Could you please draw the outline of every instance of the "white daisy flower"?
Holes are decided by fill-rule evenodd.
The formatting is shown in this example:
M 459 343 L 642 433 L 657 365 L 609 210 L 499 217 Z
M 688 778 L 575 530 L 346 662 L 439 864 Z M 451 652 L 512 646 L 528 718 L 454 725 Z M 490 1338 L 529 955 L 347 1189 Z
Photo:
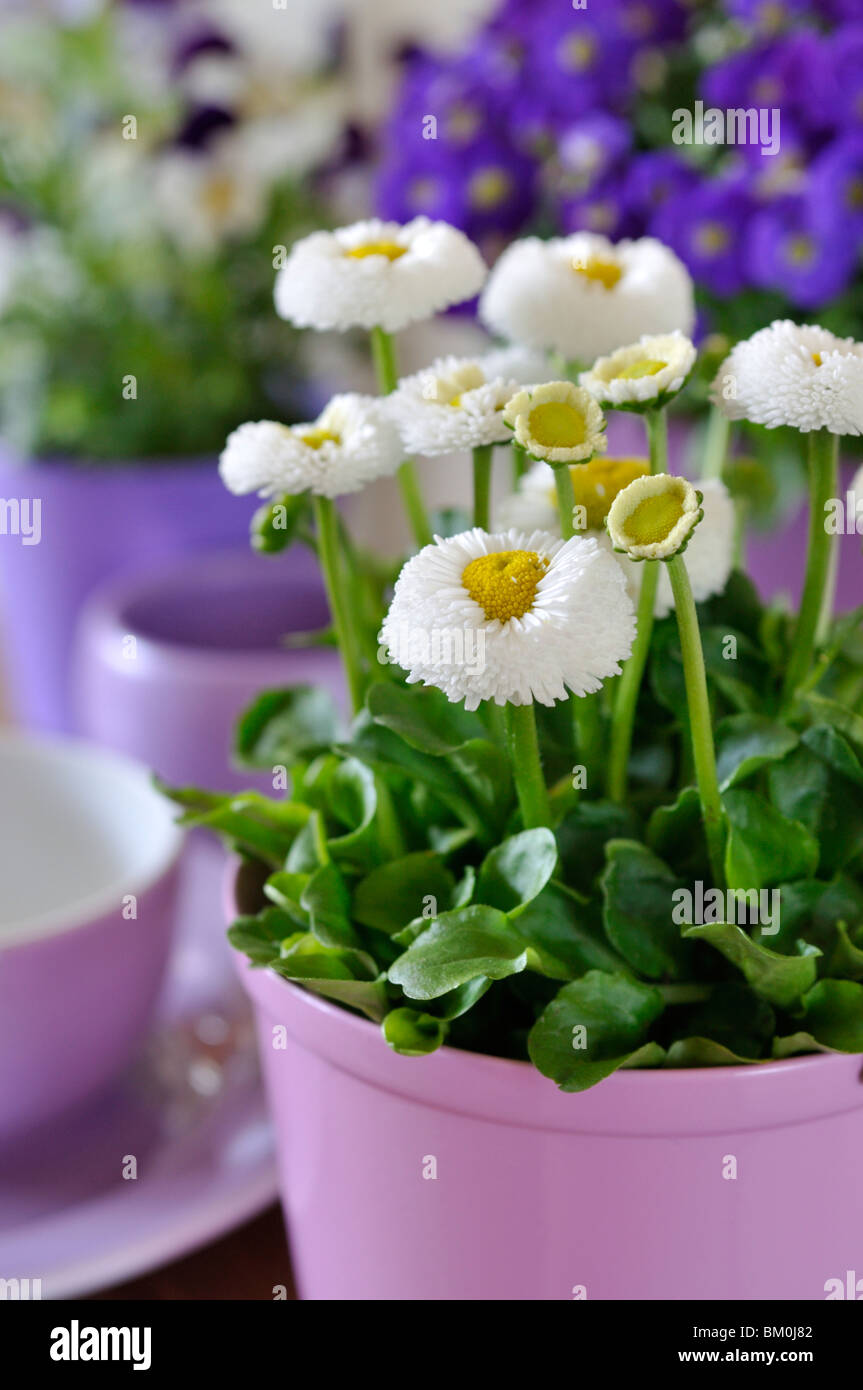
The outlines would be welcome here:
M 531 387 L 520 391 L 509 400 L 503 412 L 503 420 L 512 430 L 516 440 L 531 456 L 554 464 L 587 462 L 595 453 L 604 452 L 607 446 L 604 415 L 588 391 L 569 382 L 557 381 Z
M 649 473 L 649 462 L 644 458 L 596 456 L 586 464 L 573 465 L 570 470 L 576 509 L 573 520 L 578 533 L 596 533 L 598 538 L 605 536 L 604 525 L 608 511 L 617 493 L 635 479 Z M 544 529 L 558 535 L 560 524 L 554 470 L 544 462 L 536 462 L 520 480 L 518 491 L 500 504 L 496 517 L 497 530 L 516 525 L 522 529 Z
M 609 355 L 598 358 L 590 370 L 582 373 L 579 378 L 580 383 L 603 408 L 627 409 L 654 408 L 665 404 L 681 390 L 695 363 L 697 354 L 694 345 L 684 334 L 676 331 L 670 334 L 642 336 L 639 342 L 620 349 Z
M 230 435 L 220 459 L 220 476 L 229 490 L 237 494 L 258 492 L 261 497 L 308 492 L 330 498 L 356 492 L 378 477 L 394 474 L 404 457 L 399 434 L 379 399 L 347 393 L 333 398 L 316 422 L 287 426 L 272 421 L 246 422 Z
M 438 687 L 453 701 L 464 701 L 467 709 L 474 709 L 484 700 L 521 705 L 537 701 L 549 706 L 572 691 L 580 696 L 598 690 L 606 678 L 618 674 L 631 649 L 635 633 L 634 609 L 619 566 L 595 540 L 574 537 L 565 543 L 541 531 L 490 534 L 475 528 L 449 539 L 438 538 L 407 562 L 400 575 L 380 636 L 393 658 L 408 671 L 408 680 Z
M 624 553 L 634 560 L 665 560 L 685 549 L 691 533 L 702 517 L 701 496 L 685 478 L 667 474 L 657 474 L 638 478 L 617 494 L 606 518 L 608 532 L 615 549 Z
M 821 327 L 778 320 L 736 345 L 721 367 L 713 385 L 712 400 L 730 419 L 745 419 L 769 427 L 790 426 L 804 433 L 823 429 L 838 435 L 863 433 L 863 345 L 851 339 L 841 339 Z
M 514 242 L 497 261 L 481 298 L 480 317 L 491 331 L 534 348 L 557 351 L 569 360 L 587 362 L 634 341 L 643 334 L 691 333 L 695 317 L 692 279 L 682 262 L 663 244 L 652 238 L 614 243 L 595 233 L 581 232 L 545 241 L 531 237 Z
M 396 332 L 412 321 L 425 319 L 446 308 L 477 295 L 488 273 L 478 249 L 462 232 L 444 222 L 419 217 L 405 225 L 372 219 L 330 232 L 320 230 L 295 243 L 275 282 L 276 313 L 298 326 L 327 330 L 345 330 L 354 326 Z
M 503 419 L 503 409 L 526 378 L 522 375 L 501 374 L 497 363 L 517 369 L 535 366 L 535 362 L 522 361 L 510 350 L 475 359 L 450 356 L 439 358 L 427 368 L 400 381 L 397 389 L 388 400 L 391 413 L 401 432 L 406 452 L 433 456 L 506 441 L 510 438 L 510 431 Z

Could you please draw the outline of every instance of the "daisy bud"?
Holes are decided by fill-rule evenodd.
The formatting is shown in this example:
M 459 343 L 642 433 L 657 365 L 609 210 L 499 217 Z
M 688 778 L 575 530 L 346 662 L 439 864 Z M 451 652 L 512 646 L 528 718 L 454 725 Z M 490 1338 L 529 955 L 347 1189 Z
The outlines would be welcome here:
M 636 479 L 618 494 L 609 511 L 606 524 L 614 548 L 634 560 L 667 560 L 685 549 L 695 527 L 702 518 L 702 495 L 683 477 L 659 474 Z

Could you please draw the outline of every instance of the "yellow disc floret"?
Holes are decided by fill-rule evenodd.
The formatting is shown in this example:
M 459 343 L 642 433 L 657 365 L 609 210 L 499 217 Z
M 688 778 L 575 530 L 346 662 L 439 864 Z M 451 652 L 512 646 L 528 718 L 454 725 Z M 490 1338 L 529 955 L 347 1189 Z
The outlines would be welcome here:
M 329 442 L 340 444 L 341 440 L 339 435 L 325 428 L 315 427 L 299 436 L 303 444 L 315 450 L 320 449 L 323 444 Z
M 592 281 L 600 284 L 607 290 L 613 289 L 622 277 L 622 269 L 616 261 L 598 256 L 592 255 L 585 259 L 572 261 L 572 269 L 577 273 Z
M 569 402 L 561 401 L 549 401 L 534 406 L 529 415 L 529 427 L 532 437 L 545 448 L 572 448 L 584 443 L 586 436 L 586 422 L 583 412 Z
M 344 253 L 348 258 L 361 259 L 374 256 L 382 256 L 392 262 L 398 259 L 406 253 L 407 248 L 392 241 L 382 241 L 362 244 L 348 250 Z
M 621 369 L 617 374 L 617 379 L 628 380 L 633 380 L 655 375 L 669 365 L 664 361 L 656 359 L 644 358 L 633 363 Z
M 612 503 L 620 491 L 636 478 L 648 474 L 649 466 L 647 460 L 634 458 L 619 458 L 595 457 L 586 464 L 570 468 L 576 507 L 584 508 L 584 529 L 594 530 L 601 529 Z M 556 506 L 556 492 L 552 492 L 551 499 Z
M 638 504 L 626 519 L 624 526 L 625 533 L 634 545 L 641 546 L 661 544 L 667 539 L 683 516 L 683 498 L 670 490 L 660 494 L 647 497 Z
M 521 618 L 533 605 L 537 588 L 548 567 L 548 561 L 535 551 L 512 550 L 491 553 L 471 561 L 465 568 L 462 575 L 462 583 L 468 594 L 484 611 L 487 619 L 505 622 L 512 618 Z

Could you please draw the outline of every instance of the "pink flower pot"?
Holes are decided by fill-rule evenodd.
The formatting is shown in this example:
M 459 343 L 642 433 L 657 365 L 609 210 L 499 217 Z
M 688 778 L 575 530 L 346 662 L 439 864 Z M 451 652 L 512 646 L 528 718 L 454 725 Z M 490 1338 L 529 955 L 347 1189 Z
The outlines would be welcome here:
M 564 1094 L 527 1064 L 444 1048 L 427 1058 L 407 1059 L 389 1050 L 375 1025 L 238 958 L 241 978 L 255 1006 L 261 1059 L 278 1144 L 282 1198 L 299 1292 L 304 1299 L 337 1300 L 824 1299 L 826 1282 L 860 1268 L 863 1257 L 863 1089 L 860 1057 L 819 1055 L 753 1067 L 619 1072 L 588 1093 Z

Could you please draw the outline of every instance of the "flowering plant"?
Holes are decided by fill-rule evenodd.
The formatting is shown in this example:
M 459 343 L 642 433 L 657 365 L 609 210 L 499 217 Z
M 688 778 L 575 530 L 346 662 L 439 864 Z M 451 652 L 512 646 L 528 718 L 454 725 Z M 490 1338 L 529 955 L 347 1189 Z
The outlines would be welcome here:
M 243 857 L 246 911 L 229 936 L 252 963 L 374 1020 L 395 1052 L 416 1057 L 447 1044 L 531 1062 L 566 1091 L 583 1091 L 619 1068 L 758 1064 L 810 1051 L 863 1051 L 863 611 L 834 619 L 830 584 L 838 538 L 825 524 L 825 503 L 835 496 L 838 434 L 863 432 L 863 345 L 778 321 L 735 349 L 713 385 L 717 410 L 804 436 L 811 466 L 811 526 L 804 598 L 798 615 L 765 607 L 736 563 L 736 512 L 716 477 L 697 484 L 667 472 L 665 410 L 693 366 L 690 289 L 681 263 L 658 245 L 601 246 L 602 259 L 570 261 L 575 293 L 599 297 L 619 335 L 586 358 L 578 380 L 554 378 L 542 360 L 511 348 L 470 362 L 446 358 L 398 384 L 392 328 L 477 294 L 487 276 L 477 249 L 454 227 L 421 219 L 405 225 L 369 221 L 300 242 L 277 279 L 277 309 L 308 327 L 370 328 L 382 396 L 336 398 L 317 420 L 289 428 L 274 421 L 246 424 L 230 438 L 221 462 L 227 486 L 266 498 L 254 524 L 256 545 L 274 552 L 313 527 L 351 697 L 348 725 L 321 690 L 266 690 L 239 721 L 236 750 L 244 765 L 271 770 L 279 796 L 170 789 L 189 822 L 220 832 Z M 417 545 L 391 588 L 380 567 L 360 554 L 333 499 L 385 474 L 397 474 Z M 458 443 L 473 454 L 474 524 L 433 534 L 415 471 L 399 450 L 399 435 L 440 453 Z M 550 336 L 568 331 L 570 303 L 548 288 L 563 262 L 556 247 L 551 268 L 530 244 L 496 269 L 483 294 Z M 636 409 L 646 422 L 646 457 L 614 460 L 605 456 L 605 410 Z M 677 285 L 677 298 L 654 294 L 639 273 L 645 263 Z M 492 516 L 490 476 L 511 469 L 511 493 Z
M 292 238 L 309 227 L 314 203 L 303 179 L 337 148 L 343 117 L 338 87 L 322 74 L 330 52 L 323 6 L 305 5 L 306 18 L 272 9 L 223 0 L 152 7 L 119 1 L 89 6 L 81 23 L 37 10 L 5 9 L 0 24 L 0 418 L 3 435 L 29 455 L 61 454 L 97 460 L 204 454 L 218 449 L 232 423 L 262 412 L 275 396 L 283 413 L 303 413 L 274 362 L 284 362 L 294 345 L 291 335 L 268 322 L 271 268 Z M 283 36 L 293 22 L 291 43 L 277 42 L 280 19 Z

